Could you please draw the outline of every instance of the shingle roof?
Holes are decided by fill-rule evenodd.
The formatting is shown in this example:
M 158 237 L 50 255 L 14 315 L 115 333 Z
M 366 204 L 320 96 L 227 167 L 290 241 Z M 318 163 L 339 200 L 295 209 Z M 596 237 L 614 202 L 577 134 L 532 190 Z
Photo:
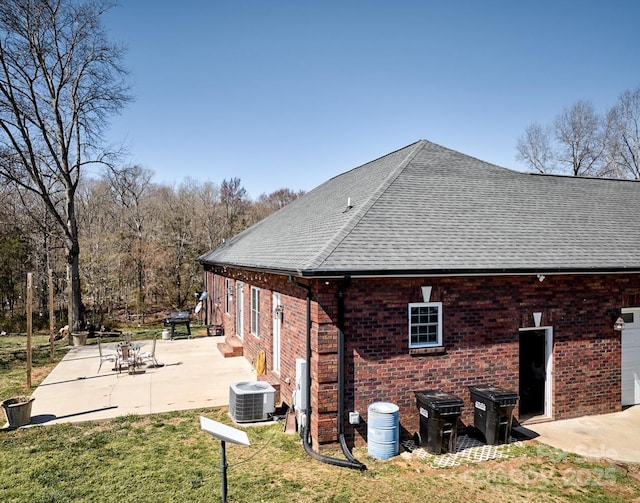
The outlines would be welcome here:
M 467 273 L 605 271 L 640 270 L 640 182 L 529 174 L 508 170 L 426 141 L 422 140 L 331 179 L 200 258 L 204 263 L 283 272 L 302 276 L 412 274 L 463 274 Z

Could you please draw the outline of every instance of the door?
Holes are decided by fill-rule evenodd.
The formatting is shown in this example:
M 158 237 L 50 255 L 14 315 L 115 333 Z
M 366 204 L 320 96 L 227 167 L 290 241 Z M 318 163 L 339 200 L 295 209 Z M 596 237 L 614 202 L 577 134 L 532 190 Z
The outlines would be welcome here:
M 272 370 L 277 373 L 280 373 L 281 357 L 281 331 L 283 314 L 280 293 L 274 291 L 272 295 L 273 321 L 273 347 Z
M 243 334 L 244 318 L 243 309 L 244 303 L 243 292 L 244 282 L 237 282 L 236 285 L 236 333 L 240 339 L 243 339 Z
M 551 345 L 551 328 L 543 328 L 539 329 L 524 329 L 519 332 L 519 415 L 520 419 L 538 416 L 551 417 L 550 390 L 551 381 L 550 377 Z
M 622 310 L 622 316 L 625 322 L 625 326 L 621 335 L 622 359 L 622 393 L 621 402 L 623 406 L 634 405 L 640 403 L 640 308 L 626 308 Z

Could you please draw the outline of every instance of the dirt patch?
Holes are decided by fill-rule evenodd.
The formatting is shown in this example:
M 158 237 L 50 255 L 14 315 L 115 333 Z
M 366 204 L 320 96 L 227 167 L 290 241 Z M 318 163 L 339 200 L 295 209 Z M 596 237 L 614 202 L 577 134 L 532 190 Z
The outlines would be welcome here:
M 51 371 L 55 367 L 56 363 L 51 364 L 43 367 L 39 367 L 32 369 L 32 385 L 36 385 L 42 382 Z

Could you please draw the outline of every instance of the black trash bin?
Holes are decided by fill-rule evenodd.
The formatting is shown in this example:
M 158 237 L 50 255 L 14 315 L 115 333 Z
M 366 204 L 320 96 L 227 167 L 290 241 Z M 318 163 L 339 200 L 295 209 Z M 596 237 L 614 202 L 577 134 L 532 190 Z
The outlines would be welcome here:
M 519 397 L 515 392 L 490 385 L 483 385 L 479 386 L 470 386 L 471 401 L 474 407 L 474 426 L 484 437 L 487 444 L 492 445 L 510 443 L 511 431 L 513 415 L 513 411 L 518 401 Z
M 438 390 L 427 390 L 415 392 L 420 419 L 420 431 L 417 443 L 423 447 L 429 452 L 435 454 L 454 452 L 456 448 L 458 420 L 464 403 L 462 399 L 454 395 Z

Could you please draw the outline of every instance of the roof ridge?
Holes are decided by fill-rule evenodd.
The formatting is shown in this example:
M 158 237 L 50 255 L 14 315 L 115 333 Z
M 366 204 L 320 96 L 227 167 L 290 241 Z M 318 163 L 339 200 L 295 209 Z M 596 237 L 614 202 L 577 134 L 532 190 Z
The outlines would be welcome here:
M 413 147 L 397 166 L 383 181 L 377 189 L 369 196 L 358 210 L 346 221 L 344 225 L 337 230 L 335 234 L 307 264 L 306 269 L 312 269 L 316 268 L 330 256 L 336 248 L 350 233 L 367 213 L 375 203 L 386 191 L 416 155 L 426 144 L 426 140 L 420 140 L 393 152 L 361 165 L 348 172 L 350 172 L 368 165 L 401 151 L 401 150 Z
M 418 140 L 413 142 L 386 154 L 380 156 L 374 159 L 365 162 L 357 166 L 342 173 L 340 173 L 328 179 L 327 181 L 330 181 L 354 171 L 362 168 L 367 165 L 377 162 L 385 158 L 393 155 L 401 151 L 420 144 L 430 143 L 426 140 Z
M 534 177 L 549 178 L 569 179 L 576 180 L 591 180 L 615 182 L 626 182 L 639 183 L 640 181 L 639 179 L 618 178 L 607 177 L 603 177 L 592 175 L 585 176 L 583 175 L 573 175 L 561 173 L 549 173 L 529 172 L 525 172 L 522 174 L 530 175 Z

